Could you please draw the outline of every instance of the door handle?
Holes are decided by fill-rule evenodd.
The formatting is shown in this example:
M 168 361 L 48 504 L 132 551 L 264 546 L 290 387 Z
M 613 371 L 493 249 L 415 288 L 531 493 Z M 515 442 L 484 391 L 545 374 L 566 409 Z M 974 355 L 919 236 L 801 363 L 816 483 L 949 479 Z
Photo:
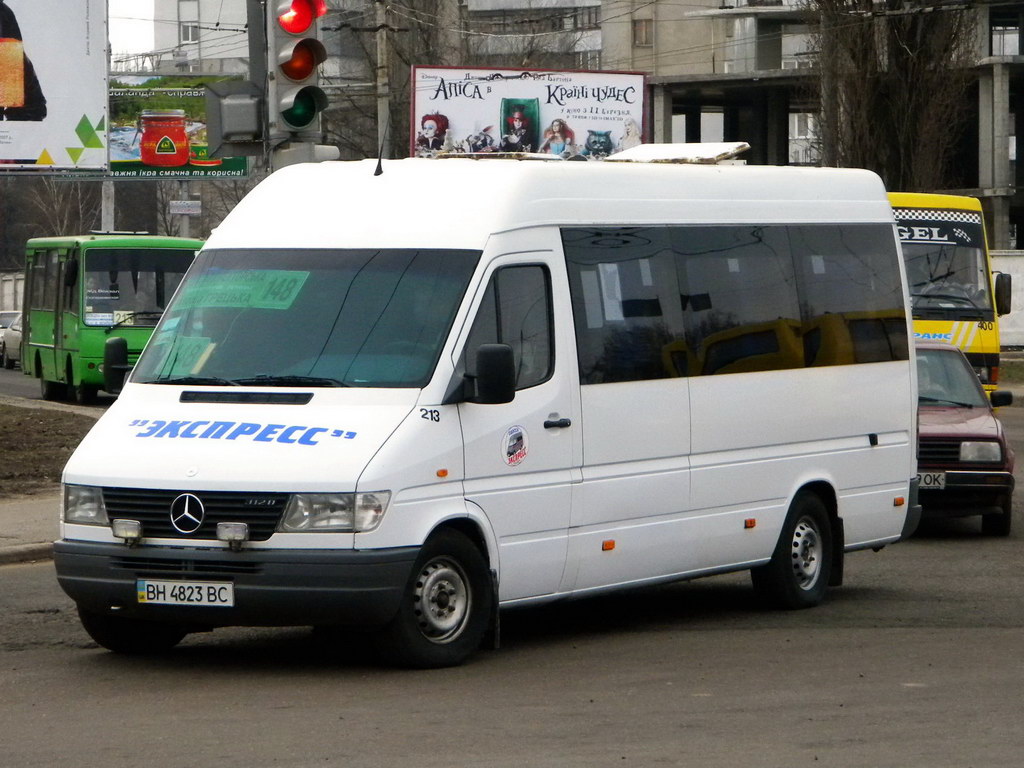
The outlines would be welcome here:
M 558 428 L 566 428 L 571 426 L 571 420 L 568 418 L 561 418 L 556 420 L 545 420 L 543 425 L 545 429 Z

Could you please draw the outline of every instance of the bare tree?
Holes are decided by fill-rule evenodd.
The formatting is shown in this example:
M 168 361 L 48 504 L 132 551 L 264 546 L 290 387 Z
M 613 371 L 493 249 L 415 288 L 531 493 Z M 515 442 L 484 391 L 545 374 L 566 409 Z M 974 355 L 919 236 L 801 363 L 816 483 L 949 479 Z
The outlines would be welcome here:
M 811 16 L 820 20 L 817 32 L 823 160 L 829 165 L 870 168 L 880 174 L 889 188 L 911 191 L 933 190 L 951 187 L 949 170 L 952 154 L 970 113 L 968 95 L 975 52 L 976 13 L 969 6 L 916 0 L 807 0 Z
M 28 186 L 27 199 L 31 207 L 38 225 L 38 235 L 65 235 L 86 233 L 100 226 L 101 204 L 101 193 L 100 184 L 96 182 L 65 179 L 48 176 L 33 180 Z

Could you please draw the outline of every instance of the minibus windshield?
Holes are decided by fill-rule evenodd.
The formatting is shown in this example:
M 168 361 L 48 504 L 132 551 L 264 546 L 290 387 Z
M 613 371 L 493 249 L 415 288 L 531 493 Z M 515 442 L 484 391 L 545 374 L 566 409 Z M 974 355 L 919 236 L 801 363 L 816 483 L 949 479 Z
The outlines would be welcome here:
M 93 248 L 84 251 L 84 324 L 90 326 L 155 326 L 163 311 L 193 259 L 195 251 L 191 249 L 149 248 L 125 248 L 111 249 Z
M 980 248 L 949 244 L 945 245 L 903 242 L 903 248 L 914 315 L 923 317 L 922 312 L 941 317 L 949 315 L 977 318 L 992 318 L 992 302 L 984 253 Z
M 479 257 L 479 251 L 394 249 L 298 250 L 214 250 L 201 252 L 135 368 L 131 381 L 143 383 L 225 386 L 280 386 L 423 387 L 429 380 Z

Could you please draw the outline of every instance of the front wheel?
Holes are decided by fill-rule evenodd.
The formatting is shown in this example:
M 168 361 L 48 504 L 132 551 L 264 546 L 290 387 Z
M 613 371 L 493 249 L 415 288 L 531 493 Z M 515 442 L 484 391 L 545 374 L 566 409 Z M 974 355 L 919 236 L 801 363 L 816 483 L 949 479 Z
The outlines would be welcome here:
M 0 347 L 0 363 L 4 369 L 12 370 L 15 366 L 15 361 L 8 356 L 5 344 Z
M 98 389 L 94 386 L 82 383 L 76 386 L 70 384 L 69 387 L 77 404 L 86 405 L 95 403 Z
M 486 560 L 481 552 L 465 535 L 453 530 L 444 530 L 434 535 L 424 544 L 405 589 L 398 613 L 381 634 L 381 648 L 391 660 L 401 665 L 420 668 L 441 668 L 460 664 L 479 647 L 487 629 L 495 597 Z
M 155 622 L 97 613 L 78 607 L 80 621 L 88 634 L 99 645 L 115 653 L 138 655 L 159 653 L 167 651 L 177 645 L 187 634 L 186 630 L 177 625 Z
M 815 494 L 805 493 L 796 496 L 788 513 L 778 542 L 771 559 L 766 565 L 751 569 L 752 580 L 756 591 L 766 602 L 774 607 L 788 609 L 800 609 L 814 606 L 822 602 L 829 582 L 832 564 L 832 530 L 824 503 Z
M 67 386 L 59 382 L 46 380 L 45 378 L 40 378 L 40 395 L 43 400 L 50 401 L 56 401 L 65 399 L 67 392 Z

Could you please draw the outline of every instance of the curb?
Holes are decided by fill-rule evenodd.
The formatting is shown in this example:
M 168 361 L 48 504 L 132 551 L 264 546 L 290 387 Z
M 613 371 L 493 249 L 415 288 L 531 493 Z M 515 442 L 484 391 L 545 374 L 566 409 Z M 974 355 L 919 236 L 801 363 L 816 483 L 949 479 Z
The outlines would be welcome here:
M 90 417 L 94 419 L 99 419 L 106 409 L 102 407 L 90 406 L 81 406 L 69 403 L 37 400 L 15 396 L 0 394 L 0 405 L 4 405 L 29 409 L 55 410 L 74 413 Z
M 0 565 L 23 563 L 44 560 L 52 560 L 53 552 L 53 543 L 40 543 L 38 544 L 18 545 L 4 548 L 0 548 Z

